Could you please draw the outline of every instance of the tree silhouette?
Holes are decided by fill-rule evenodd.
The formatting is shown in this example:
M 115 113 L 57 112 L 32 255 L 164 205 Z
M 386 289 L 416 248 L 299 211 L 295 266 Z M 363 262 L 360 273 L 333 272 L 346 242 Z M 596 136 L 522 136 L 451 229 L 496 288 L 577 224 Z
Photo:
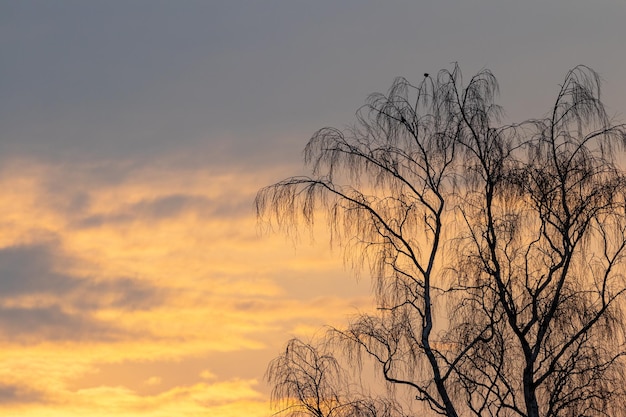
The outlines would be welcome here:
M 305 343 L 297 339 L 293 339 L 288 342 L 284 352 L 270 363 L 266 377 L 273 384 L 272 399 L 281 412 L 293 417 L 302 416 L 329 417 L 391 417 L 400 415 L 400 408 L 395 402 L 383 399 L 365 397 L 351 392 L 347 374 L 340 366 L 338 362 L 331 353 L 325 352 L 309 343 Z
M 481 71 L 464 84 L 458 65 L 413 85 L 403 78 L 396 79 L 387 94 L 372 94 L 357 114 L 357 123 L 348 129 L 323 128 L 314 135 L 304 150 L 305 163 L 311 168 L 311 176 L 289 178 L 261 190 L 256 197 L 257 215 L 286 230 L 313 224 L 317 217 L 326 216 L 334 242 L 339 242 L 356 266 L 369 265 L 379 312 L 356 317 L 346 329 L 333 329 L 328 336 L 335 346 L 357 360 L 372 360 L 387 384 L 411 390 L 416 403 L 407 405 L 412 409 L 424 404 L 432 413 L 447 416 L 626 416 L 624 296 L 626 281 L 623 271 L 626 243 L 626 175 L 614 159 L 626 143 L 626 126 L 610 121 L 600 100 L 600 77 L 590 68 L 581 65 L 568 72 L 547 116 L 518 124 L 500 125 L 502 110 L 494 101 L 499 87 L 491 71 Z M 292 391 L 276 390 L 275 398 L 297 398 Z M 279 387 L 281 372 L 270 371 L 270 381 Z

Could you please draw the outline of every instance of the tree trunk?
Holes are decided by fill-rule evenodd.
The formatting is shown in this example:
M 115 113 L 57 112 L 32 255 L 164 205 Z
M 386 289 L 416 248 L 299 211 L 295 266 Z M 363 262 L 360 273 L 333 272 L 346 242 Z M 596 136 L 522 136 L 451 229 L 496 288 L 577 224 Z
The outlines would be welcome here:
M 539 410 L 533 378 L 533 369 L 532 362 L 525 367 L 523 374 L 523 382 L 524 398 L 528 417 L 540 417 Z

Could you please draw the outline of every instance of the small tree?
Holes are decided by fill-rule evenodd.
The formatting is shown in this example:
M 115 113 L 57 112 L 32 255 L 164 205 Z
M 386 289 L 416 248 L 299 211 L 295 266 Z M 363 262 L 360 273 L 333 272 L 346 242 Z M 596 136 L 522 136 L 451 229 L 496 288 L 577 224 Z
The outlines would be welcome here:
M 312 177 L 292 177 L 261 190 L 256 199 L 257 213 L 284 228 L 312 224 L 319 213 L 326 213 L 333 240 L 341 243 L 356 265 L 368 264 L 375 283 L 378 314 L 358 316 L 346 329 L 331 332 L 336 345 L 356 359 L 373 359 L 386 383 L 412 390 L 416 400 L 437 414 L 448 416 L 624 416 L 625 323 L 623 314 L 626 279 L 622 271 L 626 245 L 626 174 L 615 164 L 615 155 L 626 143 L 626 126 L 611 123 L 600 100 L 600 82 L 596 72 L 582 65 L 569 71 L 547 116 L 513 125 L 499 125 L 501 110 L 494 101 L 499 85 L 488 69 L 475 75 L 464 85 L 458 66 L 413 85 L 403 78 L 396 79 L 387 95 L 373 94 L 357 114 L 357 124 L 344 131 L 327 127 L 317 132 L 305 147 L 305 161 L 312 169 Z
M 293 338 L 288 342 L 284 352 L 270 363 L 266 376 L 269 382 L 273 385 L 272 400 L 279 413 L 285 413 L 292 417 L 304 416 L 327 417 L 390 417 L 399 416 L 400 410 L 396 403 L 392 401 L 361 396 L 352 392 L 348 376 L 331 353 L 323 352 L 320 348 Z

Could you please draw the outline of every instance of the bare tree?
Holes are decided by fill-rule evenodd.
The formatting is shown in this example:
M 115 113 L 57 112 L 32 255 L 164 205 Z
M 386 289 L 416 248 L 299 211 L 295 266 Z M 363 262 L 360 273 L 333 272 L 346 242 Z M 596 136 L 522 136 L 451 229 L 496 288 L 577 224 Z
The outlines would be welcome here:
M 341 243 L 356 265 L 367 264 L 376 283 L 377 314 L 358 317 L 345 329 L 331 332 L 336 345 L 357 360 L 372 359 L 386 382 L 413 391 L 416 400 L 436 414 L 448 416 L 625 416 L 625 323 L 623 314 L 626 279 L 623 273 L 626 242 L 626 176 L 614 159 L 626 143 L 626 126 L 611 123 L 600 100 L 600 80 L 594 71 L 581 65 L 568 72 L 550 112 L 544 118 L 513 125 L 501 125 L 501 110 L 494 101 L 499 85 L 488 69 L 476 74 L 464 85 L 459 67 L 441 71 L 434 80 L 427 75 L 417 87 L 402 78 L 396 79 L 387 95 L 373 94 L 357 114 L 357 124 L 343 131 L 327 127 L 317 132 L 305 147 L 305 162 L 311 167 L 312 177 L 292 177 L 261 190 L 256 200 L 258 214 L 284 228 L 312 224 L 320 214 L 326 215 L 335 242 Z
M 273 386 L 272 395 L 272 400 L 279 413 L 294 417 L 304 416 L 327 417 L 389 417 L 400 416 L 400 408 L 395 402 L 390 400 L 359 396 L 351 391 L 352 384 L 348 381 L 348 375 L 341 367 L 333 355 L 298 339 L 292 339 L 287 344 L 284 352 L 270 363 L 267 372 L 266 377 Z

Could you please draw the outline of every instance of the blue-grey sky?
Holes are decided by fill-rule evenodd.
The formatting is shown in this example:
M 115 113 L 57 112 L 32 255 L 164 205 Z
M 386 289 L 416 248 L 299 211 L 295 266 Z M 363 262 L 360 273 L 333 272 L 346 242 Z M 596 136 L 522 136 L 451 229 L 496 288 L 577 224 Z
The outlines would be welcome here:
M 342 323 L 349 312 L 370 307 L 367 277 L 358 284 L 349 278 L 339 255 L 328 250 L 322 230 L 315 244 L 295 247 L 282 237 L 258 234 L 251 203 L 258 188 L 301 170 L 301 151 L 309 137 L 322 126 L 348 126 L 369 93 L 386 90 L 397 75 L 419 82 L 425 72 L 433 74 L 457 61 L 467 78 L 485 67 L 493 71 L 501 84 L 501 103 L 510 122 L 545 115 L 567 70 L 581 63 L 596 69 L 604 80 L 604 98 L 610 113 L 626 118 L 626 3 L 622 0 L 470 0 L 220 1 L 110 0 L 0 0 L 0 350 L 0 414 L 20 410 L 20 416 L 134 416 L 139 408 L 145 416 L 196 415 L 204 411 L 217 416 L 267 414 L 267 389 L 261 381 L 265 365 L 289 337 L 310 335 L 325 322 Z
M 132 155 L 146 156 L 186 148 L 203 147 L 207 164 L 253 158 L 256 163 L 271 158 L 276 148 L 299 149 L 312 131 L 322 126 L 350 124 L 353 113 L 370 92 L 385 90 L 396 75 L 419 81 L 422 72 L 435 72 L 456 60 L 468 76 L 484 67 L 494 71 L 502 86 L 502 101 L 511 117 L 537 117 L 547 110 L 551 96 L 566 71 L 576 64 L 586 64 L 598 70 L 606 81 L 606 99 L 611 106 L 623 107 L 625 62 L 623 47 L 626 7 L 622 1 L 514 1 L 482 0 L 425 2 L 421 1 L 181 1 L 1 1 L 0 121 L 2 154 L 23 153 L 44 158 L 113 158 Z

